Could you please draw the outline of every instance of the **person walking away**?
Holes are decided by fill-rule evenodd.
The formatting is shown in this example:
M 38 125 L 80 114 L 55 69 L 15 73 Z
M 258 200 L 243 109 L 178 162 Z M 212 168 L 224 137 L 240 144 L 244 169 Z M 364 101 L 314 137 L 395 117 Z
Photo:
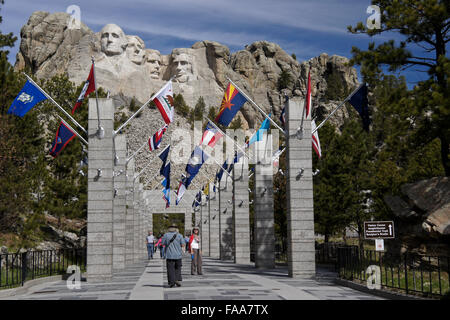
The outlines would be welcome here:
M 186 253 L 190 252 L 189 243 L 190 239 L 190 235 L 187 233 L 184 239 L 185 241 L 186 248 L 185 249 Z
M 155 241 L 155 237 L 154 237 L 152 232 L 150 231 L 149 230 L 148 235 L 146 238 L 146 241 L 148 253 L 148 260 L 153 259 L 154 245 Z
M 192 257 L 191 268 L 191 275 L 194 275 L 196 270 L 198 275 L 202 275 L 202 252 L 200 248 L 200 240 L 199 229 L 198 227 L 194 227 L 192 231 L 192 234 L 189 241 L 189 246 Z
M 177 232 L 177 225 L 172 225 L 168 228 L 168 232 L 163 236 L 162 243 L 165 247 L 165 252 L 167 272 L 168 282 L 170 288 L 174 287 L 175 285 L 179 287 L 181 285 L 180 281 L 182 281 L 181 273 L 183 252 L 185 245 L 185 241 L 182 235 Z

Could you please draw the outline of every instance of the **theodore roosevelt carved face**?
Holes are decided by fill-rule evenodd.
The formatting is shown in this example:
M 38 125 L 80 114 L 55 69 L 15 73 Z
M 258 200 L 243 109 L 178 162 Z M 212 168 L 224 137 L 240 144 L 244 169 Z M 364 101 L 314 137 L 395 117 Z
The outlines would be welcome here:
M 128 42 L 126 37 L 124 33 L 120 27 L 114 24 L 106 24 L 101 31 L 101 49 L 106 55 L 111 56 L 118 55 L 122 54 L 125 50 Z

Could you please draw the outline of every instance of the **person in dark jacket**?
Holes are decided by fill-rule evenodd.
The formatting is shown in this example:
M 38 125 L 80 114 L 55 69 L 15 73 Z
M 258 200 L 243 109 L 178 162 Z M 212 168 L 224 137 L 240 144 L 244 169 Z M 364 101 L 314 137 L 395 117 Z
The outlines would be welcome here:
M 179 233 L 176 225 L 172 225 L 168 228 L 168 232 L 164 235 L 162 239 L 162 243 L 165 247 L 165 254 L 167 270 L 168 283 L 170 288 L 177 286 L 181 286 L 182 276 L 181 278 L 182 259 L 185 243 L 183 236 Z

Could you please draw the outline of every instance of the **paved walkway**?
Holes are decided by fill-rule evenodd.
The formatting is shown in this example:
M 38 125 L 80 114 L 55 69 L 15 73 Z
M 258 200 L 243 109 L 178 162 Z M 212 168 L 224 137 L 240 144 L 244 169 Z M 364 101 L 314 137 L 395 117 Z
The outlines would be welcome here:
M 237 265 L 231 262 L 204 258 L 203 276 L 190 275 L 190 258 L 188 254 L 183 260 L 182 275 L 183 279 L 181 287 L 168 288 L 165 261 L 158 257 L 149 261 L 143 261 L 116 273 L 111 282 L 91 284 L 82 281 L 80 290 L 71 290 L 67 288 L 65 281 L 42 284 L 31 288 L 27 294 L 16 296 L 8 299 L 33 300 L 49 299 L 54 300 L 129 300 L 195 300 L 200 299 L 211 300 L 378 300 L 382 298 L 363 293 L 349 288 L 338 286 L 333 283 L 334 273 L 319 269 L 315 280 L 301 280 L 289 278 L 287 274 L 287 267 L 278 267 L 272 270 L 257 270 L 251 265 Z

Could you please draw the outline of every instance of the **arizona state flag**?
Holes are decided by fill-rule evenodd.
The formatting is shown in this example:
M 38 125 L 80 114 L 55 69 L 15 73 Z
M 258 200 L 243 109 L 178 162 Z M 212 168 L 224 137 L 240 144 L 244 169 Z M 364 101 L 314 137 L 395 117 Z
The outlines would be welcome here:
M 82 104 L 85 98 L 86 97 L 91 93 L 95 91 L 94 71 L 94 64 L 92 64 L 90 72 L 87 80 L 77 100 L 77 101 L 72 110 L 72 114 L 74 114 L 75 110 Z
M 67 127 L 65 123 L 61 121 L 61 122 L 56 134 L 55 140 L 50 150 L 50 154 L 55 158 L 64 148 L 76 135 L 72 130 Z
M 223 98 L 220 109 L 215 121 L 227 127 L 236 114 L 247 100 L 235 87 L 235 86 L 229 83 Z

